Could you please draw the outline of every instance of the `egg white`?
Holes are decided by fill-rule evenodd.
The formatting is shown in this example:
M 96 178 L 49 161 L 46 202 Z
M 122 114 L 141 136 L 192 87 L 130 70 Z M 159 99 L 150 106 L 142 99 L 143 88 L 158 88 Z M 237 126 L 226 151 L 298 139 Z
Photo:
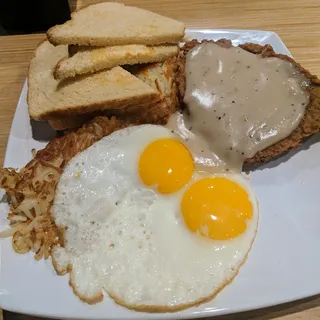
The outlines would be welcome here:
M 119 303 L 132 308 L 157 311 L 176 310 L 200 302 L 216 293 L 235 276 L 244 261 L 254 239 L 258 222 L 258 210 L 257 203 L 248 181 L 240 175 L 223 175 L 237 182 L 246 189 L 253 205 L 253 218 L 247 221 L 247 229 L 243 234 L 231 240 L 221 241 L 207 239 L 191 232 L 185 225 L 180 210 L 182 196 L 190 184 L 203 177 L 212 176 L 202 172 L 195 172 L 188 184 L 177 192 L 167 195 L 162 195 L 142 184 L 138 174 L 138 164 L 139 158 L 145 147 L 154 140 L 175 137 L 171 131 L 161 126 L 145 125 L 120 130 L 101 140 L 72 159 L 62 175 L 57 188 L 53 210 L 53 214 L 56 224 L 64 230 L 64 248 L 56 247 L 52 253 L 55 268 L 61 274 L 71 270 L 70 281 L 75 293 L 83 300 L 89 302 L 96 302 L 102 299 L 103 289 Z

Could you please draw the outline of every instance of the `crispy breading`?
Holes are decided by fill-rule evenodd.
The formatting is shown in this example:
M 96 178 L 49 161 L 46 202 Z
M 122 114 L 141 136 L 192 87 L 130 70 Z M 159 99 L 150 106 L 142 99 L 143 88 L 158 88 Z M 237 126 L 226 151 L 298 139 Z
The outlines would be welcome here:
M 246 160 L 246 163 L 251 164 L 261 164 L 275 158 L 283 153 L 299 146 L 305 138 L 319 132 L 320 130 L 320 81 L 317 76 L 312 75 L 293 59 L 283 54 L 276 54 L 271 46 L 269 45 L 262 46 L 254 43 L 246 43 L 239 46 L 243 49 L 254 54 L 261 54 L 262 57 L 276 57 L 291 62 L 310 81 L 310 84 L 307 89 L 310 93 L 310 101 L 306 109 L 304 116 L 299 125 L 288 137 L 265 149 L 259 152 L 252 158 Z M 182 47 L 178 58 L 177 81 L 179 92 L 179 99 L 182 106 L 183 104 L 183 99 L 185 91 L 185 82 L 186 84 L 185 70 L 186 54 L 193 48 L 203 42 L 214 42 L 223 47 L 228 48 L 232 46 L 231 40 L 221 39 L 216 42 L 212 40 L 204 40 L 201 42 L 194 40 L 188 42 Z

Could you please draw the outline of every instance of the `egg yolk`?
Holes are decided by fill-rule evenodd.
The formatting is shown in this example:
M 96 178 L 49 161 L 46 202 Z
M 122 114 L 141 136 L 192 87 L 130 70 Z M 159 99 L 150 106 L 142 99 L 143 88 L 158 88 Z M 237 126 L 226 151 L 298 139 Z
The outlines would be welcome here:
M 243 233 L 246 229 L 246 219 L 252 218 L 253 212 L 253 208 L 246 191 L 235 182 L 223 177 L 216 177 L 214 178 L 205 178 L 198 181 L 191 185 L 184 195 L 181 204 L 181 209 L 184 220 L 187 226 L 191 231 L 196 232 L 208 238 L 219 240 L 231 239 Z
M 143 183 L 148 186 L 157 186 L 158 191 L 165 194 L 174 192 L 178 190 L 188 182 L 192 176 L 194 169 L 194 165 L 192 157 L 188 150 L 180 141 L 173 139 L 161 139 L 153 142 L 146 147 L 141 156 L 139 162 L 139 171 L 140 177 Z

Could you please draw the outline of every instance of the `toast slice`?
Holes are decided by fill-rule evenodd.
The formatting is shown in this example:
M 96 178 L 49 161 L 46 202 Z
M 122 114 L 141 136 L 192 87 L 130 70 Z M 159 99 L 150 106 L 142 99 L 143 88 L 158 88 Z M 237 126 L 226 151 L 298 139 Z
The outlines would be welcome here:
M 133 7 L 118 3 L 110 2 L 103 2 L 88 6 L 73 13 L 70 20 L 63 24 L 52 27 L 48 30 L 47 35 L 50 42 L 55 45 L 66 44 L 73 44 L 99 46 L 108 46 L 134 44 L 157 45 L 167 43 L 176 43 L 183 37 L 185 28 L 183 23 L 140 8 Z
M 48 121 L 52 128 L 58 131 L 81 127 L 83 124 L 97 116 L 111 116 L 115 115 L 117 119 L 139 123 L 166 124 L 169 117 L 172 114 L 178 109 L 178 100 L 177 89 L 175 79 L 176 66 L 175 58 L 167 60 L 163 63 L 157 63 L 146 66 L 140 67 L 136 70 L 132 71 L 137 78 L 149 85 L 159 92 L 160 100 L 151 105 L 140 105 L 136 110 L 134 109 L 124 112 L 120 110 L 115 110 L 111 113 L 106 111 L 103 111 L 69 117 L 65 117 L 61 119 L 50 120 Z
M 272 47 L 269 45 L 262 46 L 258 44 L 250 43 L 246 43 L 238 46 L 253 54 L 258 54 L 264 57 L 276 57 L 291 62 L 310 82 L 308 89 L 310 93 L 310 100 L 303 117 L 298 127 L 286 138 L 265 149 L 260 151 L 253 157 L 246 160 L 245 164 L 256 165 L 264 163 L 277 157 L 291 149 L 296 148 L 302 144 L 305 138 L 320 132 L 320 81 L 318 77 L 311 74 L 293 59 L 283 54 L 276 54 Z M 183 99 L 185 91 L 186 78 L 185 75 L 185 63 L 187 53 L 196 46 L 203 42 L 214 42 L 223 47 L 228 48 L 232 46 L 231 40 L 221 39 L 216 42 L 212 40 L 204 40 L 200 42 L 196 40 L 189 41 L 182 47 L 178 58 L 177 83 L 181 105 L 183 105 Z
M 55 79 L 63 79 L 73 77 L 79 74 L 92 73 L 106 69 L 110 69 L 116 66 L 148 63 L 157 62 L 162 62 L 178 54 L 178 46 L 156 46 L 150 47 L 143 45 L 126 45 L 124 46 L 101 47 L 103 48 L 80 46 L 78 52 L 71 57 L 60 60 L 57 65 L 54 71 L 54 75 Z
M 53 71 L 58 61 L 68 56 L 68 50 L 67 46 L 59 46 L 55 47 L 47 41 L 43 41 L 38 47 L 34 57 L 31 61 L 29 69 L 28 84 L 28 95 L 27 99 L 29 108 L 29 113 L 30 117 L 36 120 L 50 120 L 80 114 L 90 113 L 102 110 L 112 110 L 136 108 L 140 105 L 146 105 L 154 103 L 160 99 L 158 92 L 125 70 L 120 67 L 116 67 L 110 70 L 98 72 L 89 76 L 80 76 L 75 78 L 58 81 L 53 78 Z

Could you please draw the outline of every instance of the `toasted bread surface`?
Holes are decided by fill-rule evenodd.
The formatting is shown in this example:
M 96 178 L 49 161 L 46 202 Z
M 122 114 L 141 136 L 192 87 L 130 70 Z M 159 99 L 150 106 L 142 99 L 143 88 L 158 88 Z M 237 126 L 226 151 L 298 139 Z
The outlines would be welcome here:
M 167 17 L 139 8 L 113 2 L 103 2 L 88 6 L 73 13 L 70 20 L 63 24 L 55 26 L 48 30 L 47 35 L 50 42 L 55 45 L 66 44 L 77 44 L 82 45 L 105 46 L 136 44 L 155 45 L 167 43 L 176 43 L 183 37 L 185 28 L 183 23 Z
M 60 60 L 56 66 L 54 73 L 55 79 L 63 79 L 73 77 L 80 74 L 91 73 L 106 69 L 110 69 L 117 66 L 149 63 L 156 62 L 162 62 L 178 54 L 178 46 L 154 46 L 150 47 L 143 45 L 126 45 L 124 46 L 117 46 L 97 48 L 98 47 L 85 47 L 70 57 Z
M 28 84 L 28 104 L 30 117 L 37 120 L 52 120 L 104 110 L 111 110 L 128 109 L 136 107 L 141 104 L 148 104 L 156 102 L 160 99 L 158 92 L 121 67 L 116 67 L 109 70 L 103 71 L 87 76 L 80 76 L 70 79 L 59 81 L 55 80 L 53 76 L 53 71 L 58 61 L 67 56 L 68 52 L 67 46 L 61 46 L 55 47 L 47 41 L 40 44 L 36 50 L 35 56 L 31 61 L 29 69 Z
M 107 110 L 69 117 L 65 117 L 60 119 L 49 120 L 49 124 L 56 130 L 64 130 L 79 127 L 89 120 L 97 116 L 110 116 L 115 115 L 119 119 L 125 120 L 129 122 L 134 121 L 137 123 L 165 124 L 171 114 L 172 114 L 178 109 L 178 98 L 176 84 L 175 82 L 176 62 L 174 58 L 168 60 L 163 63 L 157 63 L 137 68 L 134 72 L 135 76 L 156 90 L 160 96 L 160 100 L 152 104 L 140 105 L 129 110 L 121 110 L 123 109 L 109 111 Z

